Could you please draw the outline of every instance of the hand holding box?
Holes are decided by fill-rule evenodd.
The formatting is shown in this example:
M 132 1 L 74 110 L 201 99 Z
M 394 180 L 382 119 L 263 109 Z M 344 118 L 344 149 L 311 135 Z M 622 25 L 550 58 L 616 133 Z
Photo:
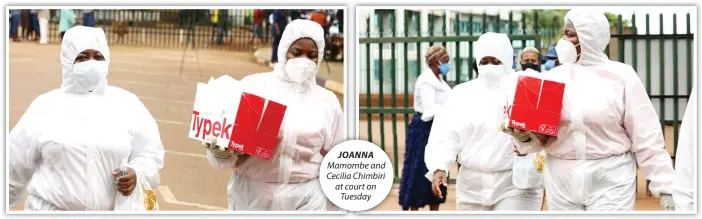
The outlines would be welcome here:
M 218 138 L 216 143 L 218 147 L 225 147 L 229 149 L 258 157 L 267 160 L 271 158 L 278 143 L 277 136 L 282 125 L 282 121 L 287 107 L 281 104 L 243 90 L 243 86 L 236 80 L 230 78 L 226 83 L 210 80 L 209 84 L 198 83 L 190 129 L 189 138 L 201 141 L 205 141 L 212 137 Z
M 506 126 L 518 129 L 542 134 L 552 136 L 556 136 L 558 129 L 562 107 L 565 84 L 560 82 L 544 79 L 539 75 L 530 75 L 525 74 L 517 76 L 517 78 L 513 97 L 507 101 L 511 103 L 505 107 L 506 119 Z

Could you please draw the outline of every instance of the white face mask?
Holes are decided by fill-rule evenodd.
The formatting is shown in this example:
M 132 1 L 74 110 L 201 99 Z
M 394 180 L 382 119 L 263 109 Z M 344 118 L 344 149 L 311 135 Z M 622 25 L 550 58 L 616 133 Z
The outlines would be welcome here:
M 578 58 L 578 56 L 581 54 L 577 54 L 576 45 L 574 45 L 569 41 L 563 39 L 559 40 L 555 47 L 556 53 L 557 53 L 559 62 L 563 64 L 574 64 Z
M 484 78 L 485 82 L 489 84 L 499 84 L 500 82 L 500 78 L 508 73 L 508 72 L 504 65 L 493 65 L 489 64 L 491 65 L 479 65 L 478 68 L 478 72 L 480 77 Z
M 285 73 L 289 79 L 295 82 L 300 83 L 311 78 L 316 74 L 316 64 L 311 60 L 307 58 L 294 58 L 287 61 L 285 65 Z
M 73 64 L 72 75 L 75 78 L 79 85 L 89 91 L 92 91 L 98 88 L 101 82 L 106 79 L 108 72 L 108 63 L 105 61 L 90 60 L 82 62 Z

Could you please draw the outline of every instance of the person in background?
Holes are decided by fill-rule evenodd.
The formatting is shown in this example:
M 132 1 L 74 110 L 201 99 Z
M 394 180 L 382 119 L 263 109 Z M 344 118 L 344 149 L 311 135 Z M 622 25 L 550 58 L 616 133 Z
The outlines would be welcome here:
M 538 72 L 541 72 L 541 65 L 540 52 L 534 47 L 527 47 L 522 50 L 522 52 L 520 62 L 521 70 L 531 69 Z
M 604 52 L 611 39 L 609 22 L 603 11 L 589 10 L 571 10 L 565 15 L 562 39 L 557 42 L 556 49 L 562 65 L 544 73 L 544 77 L 562 81 L 567 85 L 563 98 L 563 106 L 557 136 L 548 136 L 533 132 L 509 128 L 505 129 L 514 139 L 520 153 L 546 152 L 544 175 L 544 183 L 548 192 L 547 205 L 549 210 L 562 211 L 633 211 L 635 206 L 637 173 L 638 169 L 650 183 L 648 187 L 654 197 L 660 197 L 659 201 L 661 209 L 670 210 L 675 207 L 672 195 L 675 175 L 670 154 L 665 148 L 663 131 L 656 111 L 637 72 L 629 65 L 610 60 Z
M 432 181 L 432 191 L 438 198 L 445 198 L 441 191 L 447 182 L 447 172 L 456 161 L 460 164 L 456 184 L 456 209 L 460 211 L 541 211 L 543 195 L 543 189 L 539 187 L 527 189 L 517 187 L 513 180 L 513 174 L 521 174 L 513 171 L 514 164 L 520 154 L 514 152 L 514 141 L 511 136 L 499 130 L 506 97 L 503 84 L 504 78 L 514 74 L 512 67 L 513 48 L 510 40 L 506 34 L 488 32 L 481 35 L 475 43 L 475 59 L 479 73 L 477 79 L 462 83 L 454 87 L 440 111 L 436 114 L 425 153 L 425 162 L 428 170 L 425 177 Z
M 695 199 L 696 199 L 695 170 L 696 149 L 700 143 L 696 143 L 696 137 L 701 136 L 700 129 L 696 128 L 698 114 L 697 109 L 697 87 L 693 86 L 680 128 L 678 147 L 675 156 L 675 179 L 673 183 L 673 197 L 676 211 L 694 211 L 696 206 Z
M 232 211 L 324 211 L 336 209 L 323 193 L 319 180 L 319 170 L 326 153 L 343 140 L 343 112 L 339 101 L 332 92 L 316 84 L 316 78 L 323 58 L 320 53 L 324 50 L 323 29 L 317 24 L 307 20 L 299 19 L 291 22 L 282 34 L 278 52 L 279 60 L 272 72 L 247 75 L 240 83 L 247 86 L 252 94 L 276 100 L 285 101 L 287 107 L 279 134 L 275 156 L 267 160 L 230 150 L 221 150 L 214 146 L 216 141 L 203 143 L 206 148 L 206 158 L 216 170 L 226 170 L 231 176 L 227 187 L 228 209 Z M 225 75 L 215 80 L 224 83 L 232 78 Z
M 224 36 L 227 31 L 229 16 L 229 11 L 230 10 L 227 9 L 223 10 L 219 10 L 218 13 L 218 19 L 217 40 L 217 44 L 219 45 L 223 45 Z
M 292 9 L 288 11 L 290 12 L 289 13 L 291 21 L 297 20 L 298 19 L 302 19 L 301 14 L 299 9 Z
M 121 88 L 108 85 L 107 81 L 110 58 L 110 52 L 103 29 L 78 26 L 66 30 L 61 46 L 60 57 L 62 77 L 61 87 L 40 95 L 34 99 L 20 119 L 10 132 L 7 139 L 8 161 L 7 173 L 9 209 L 15 209 L 17 204 L 25 197 L 25 191 L 29 192 L 24 205 L 24 211 L 109 211 L 114 209 L 116 195 L 130 195 L 137 187 L 137 180 L 142 180 L 153 188 L 157 188 L 160 182 L 160 171 L 164 164 L 164 150 L 156 121 L 136 95 Z M 128 163 L 128 175 L 117 177 L 121 162 L 125 159 Z
M 338 10 L 337 10 L 336 14 L 335 14 L 338 25 L 339 33 L 343 33 L 344 29 L 343 30 L 344 24 L 344 10 L 342 9 Z
M 544 65 L 544 69 L 547 71 L 548 71 L 560 65 L 560 63 L 558 59 L 558 56 L 556 52 L 555 46 L 553 46 L 549 48 L 549 49 L 546 56 L 546 61 Z
M 316 22 L 324 28 L 326 28 L 327 24 L 327 15 L 323 12 L 324 11 L 320 9 L 311 13 L 310 16 L 309 20 Z
M 76 17 L 74 12 L 70 9 L 60 9 L 60 13 L 59 26 L 58 28 L 60 39 L 63 39 L 63 37 L 66 31 L 72 27 L 75 26 L 76 21 Z
M 35 34 L 34 33 L 31 12 L 31 10 L 24 9 L 23 11 L 22 9 L 22 19 L 21 23 L 22 27 L 22 39 L 25 40 L 31 40 L 31 35 Z
M 83 10 L 83 26 L 91 27 L 95 27 L 96 24 L 94 10 L 90 9 L 87 9 Z
M 48 31 L 50 15 L 50 10 L 48 9 L 39 9 L 37 13 L 38 17 L 39 31 L 39 43 L 42 44 L 47 44 L 48 42 Z
M 252 46 L 253 44 L 254 49 L 257 49 L 259 44 L 263 42 L 263 25 L 262 27 L 263 21 L 264 11 L 261 9 L 254 9 L 253 16 L 253 23 L 252 28 L 253 34 L 251 40 Z M 257 44 L 255 40 L 257 37 L 259 40 Z
M 21 41 L 18 35 L 19 35 L 19 28 L 21 21 L 21 10 L 13 9 L 11 9 L 10 12 L 11 15 L 10 20 L 11 21 L 10 28 L 10 37 L 12 38 L 14 42 L 18 42 Z
M 282 34 L 287 26 L 288 21 L 287 17 L 285 13 L 282 9 L 275 9 L 272 13 L 272 29 L 271 29 L 273 37 L 272 48 L 272 52 L 271 63 L 278 63 L 278 49 Z
M 211 37 L 211 42 L 214 42 L 215 38 L 215 35 L 218 33 L 219 29 L 218 21 L 219 17 L 219 10 L 217 9 L 213 9 L 210 14 L 210 18 L 212 26 Z
M 442 191 L 443 197 L 439 198 L 432 193 L 431 182 L 424 177 L 428 169 L 424 162 L 425 148 L 427 144 L 432 127 L 434 115 L 437 113 L 447 98 L 451 88 L 443 78 L 450 70 L 449 57 L 447 53 L 443 54 L 436 53 L 436 49 L 441 51 L 442 47 L 430 47 L 425 56 L 426 67 L 423 72 L 417 79 L 414 89 L 414 107 L 415 113 L 407 128 L 406 147 L 399 191 L 399 203 L 404 211 L 409 210 L 415 211 L 428 205 L 431 211 L 438 211 L 440 204 L 445 203 L 447 190 L 443 186 Z
M 40 32 L 38 18 L 37 12 L 38 14 L 38 9 L 33 9 L 31 10 L 30 11 L 30 16 L 32 24 L 31 23 L 33 32 L 31 34 L 30 32 L 31 39 L 32 41 L 36 41 L 39 40 Z

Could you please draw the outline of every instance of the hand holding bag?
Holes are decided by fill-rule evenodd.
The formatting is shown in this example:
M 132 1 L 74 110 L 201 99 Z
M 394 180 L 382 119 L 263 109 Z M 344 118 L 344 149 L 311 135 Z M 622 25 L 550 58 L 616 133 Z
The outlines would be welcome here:
M 158 211 L 159 207 L 156 198 L 156 193 L 146 181 L 143 176 L 140 172 L 136 172 L 137 176 L 137 184 L 133 192 L 129 196 L 125 196 L 118 192 L 117 192 L 116 196 L 115 201 L 114 211 Z

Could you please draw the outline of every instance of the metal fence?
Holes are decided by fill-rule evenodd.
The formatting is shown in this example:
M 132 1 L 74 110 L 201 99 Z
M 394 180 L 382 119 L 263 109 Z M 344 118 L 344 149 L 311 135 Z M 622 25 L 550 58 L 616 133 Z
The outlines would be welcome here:
M 253 9 L 221 9 L 218 13 L 218 26 L 212 22 L 212 10 L 154 10 L 128 9 L 122 10 L 107 9 L 103 10 L 93 10 L 97 27 L 104 28 L 109 43 L 148 47 L 183 48 L 187 45 L 197 49 L 212 49 L 246 51 L 250 51 L 254 49 L 252 41 L 253 33 Z M 58 28 L 59 20 L 59 10 L 51 10 L 51 17 L 49 27 L 49 43 L 60 43 Z M 270 42 L 270 27 L 267 14 L 263 16 L 263 42 Z M 84 10 L 72 10 L 76 15 L 77 25 L 81 25 Z M 218 43 L 218 32 L 217 28 L 221 28 L 222 44 Z
M 414 111 L 412 107 L 414 82 L 423 69 L 421 53 L 434 44 L 440 44 L 448 50 L 453 68 L 445 79 L 452 85 L 473 79 L 475 75 L 471 66 L 473 58 L 473 44 L 481 33 L 489 31 L 507 33 L 514 44 L 517 61 L 521 47 L 534 46 L 543 52 L 558 39 L 561 30 L 547 29 L 542 30 L 537 26 L 527 26 L 527 16 L 538 22 L 538 15 L 519 15 L 521 21 L 514 20 L 512 11 L 505 22 L 499 15 L 475 14 L 464 16 L 453 16 L 452 21 L 447 21 L 447 16 L 428 15 L 428 31 L 422 31 L 418 24 L 419 12 L 406 10 L 400 13 L 392 10 L 375 10 L 372 16 L 365 20 L 365 26 L 359 34 L 360 50 L 359 69 L 361 94 L 359 104 L 359 114 L 362 121 L 367 121 L 365 137 L 370 141 L 377 143 L 393 158 L 395 170 L 395 181 L 399 181 L 404 141 L 398 141 L 398 131 L 404 132 Z M 661 126 L 665 132 L 666 146 L 673 159 L 677 144 L 678 129 L 692 86 L 692 41 L 694 36 L 690 28 L 690 14 L 686 15 L 687 29 L 682 33 L 676 30 L 671 34 L 663 34 L 663 16 L 661 13 L 660 33 L 650 33 L 649 15 L 646 15 L 646 33 L 637 30 L 635 15 L 632 16 L 630 29 L 624 26 L 623 18 L 620 14 L 612 30 L 612 39 L 606 51 L 610 58 L 633 66 L 638 72 L 659 115 Z M 677 29 L 678 16 L 672 15 L 672 23 Z M 391 132 L 385 127 L 389 121 L 391 128 Z M 455 183 L 455 179 L 449 179 L 450 183 Z M 457 170 L 455 165 L 450 172 Z

